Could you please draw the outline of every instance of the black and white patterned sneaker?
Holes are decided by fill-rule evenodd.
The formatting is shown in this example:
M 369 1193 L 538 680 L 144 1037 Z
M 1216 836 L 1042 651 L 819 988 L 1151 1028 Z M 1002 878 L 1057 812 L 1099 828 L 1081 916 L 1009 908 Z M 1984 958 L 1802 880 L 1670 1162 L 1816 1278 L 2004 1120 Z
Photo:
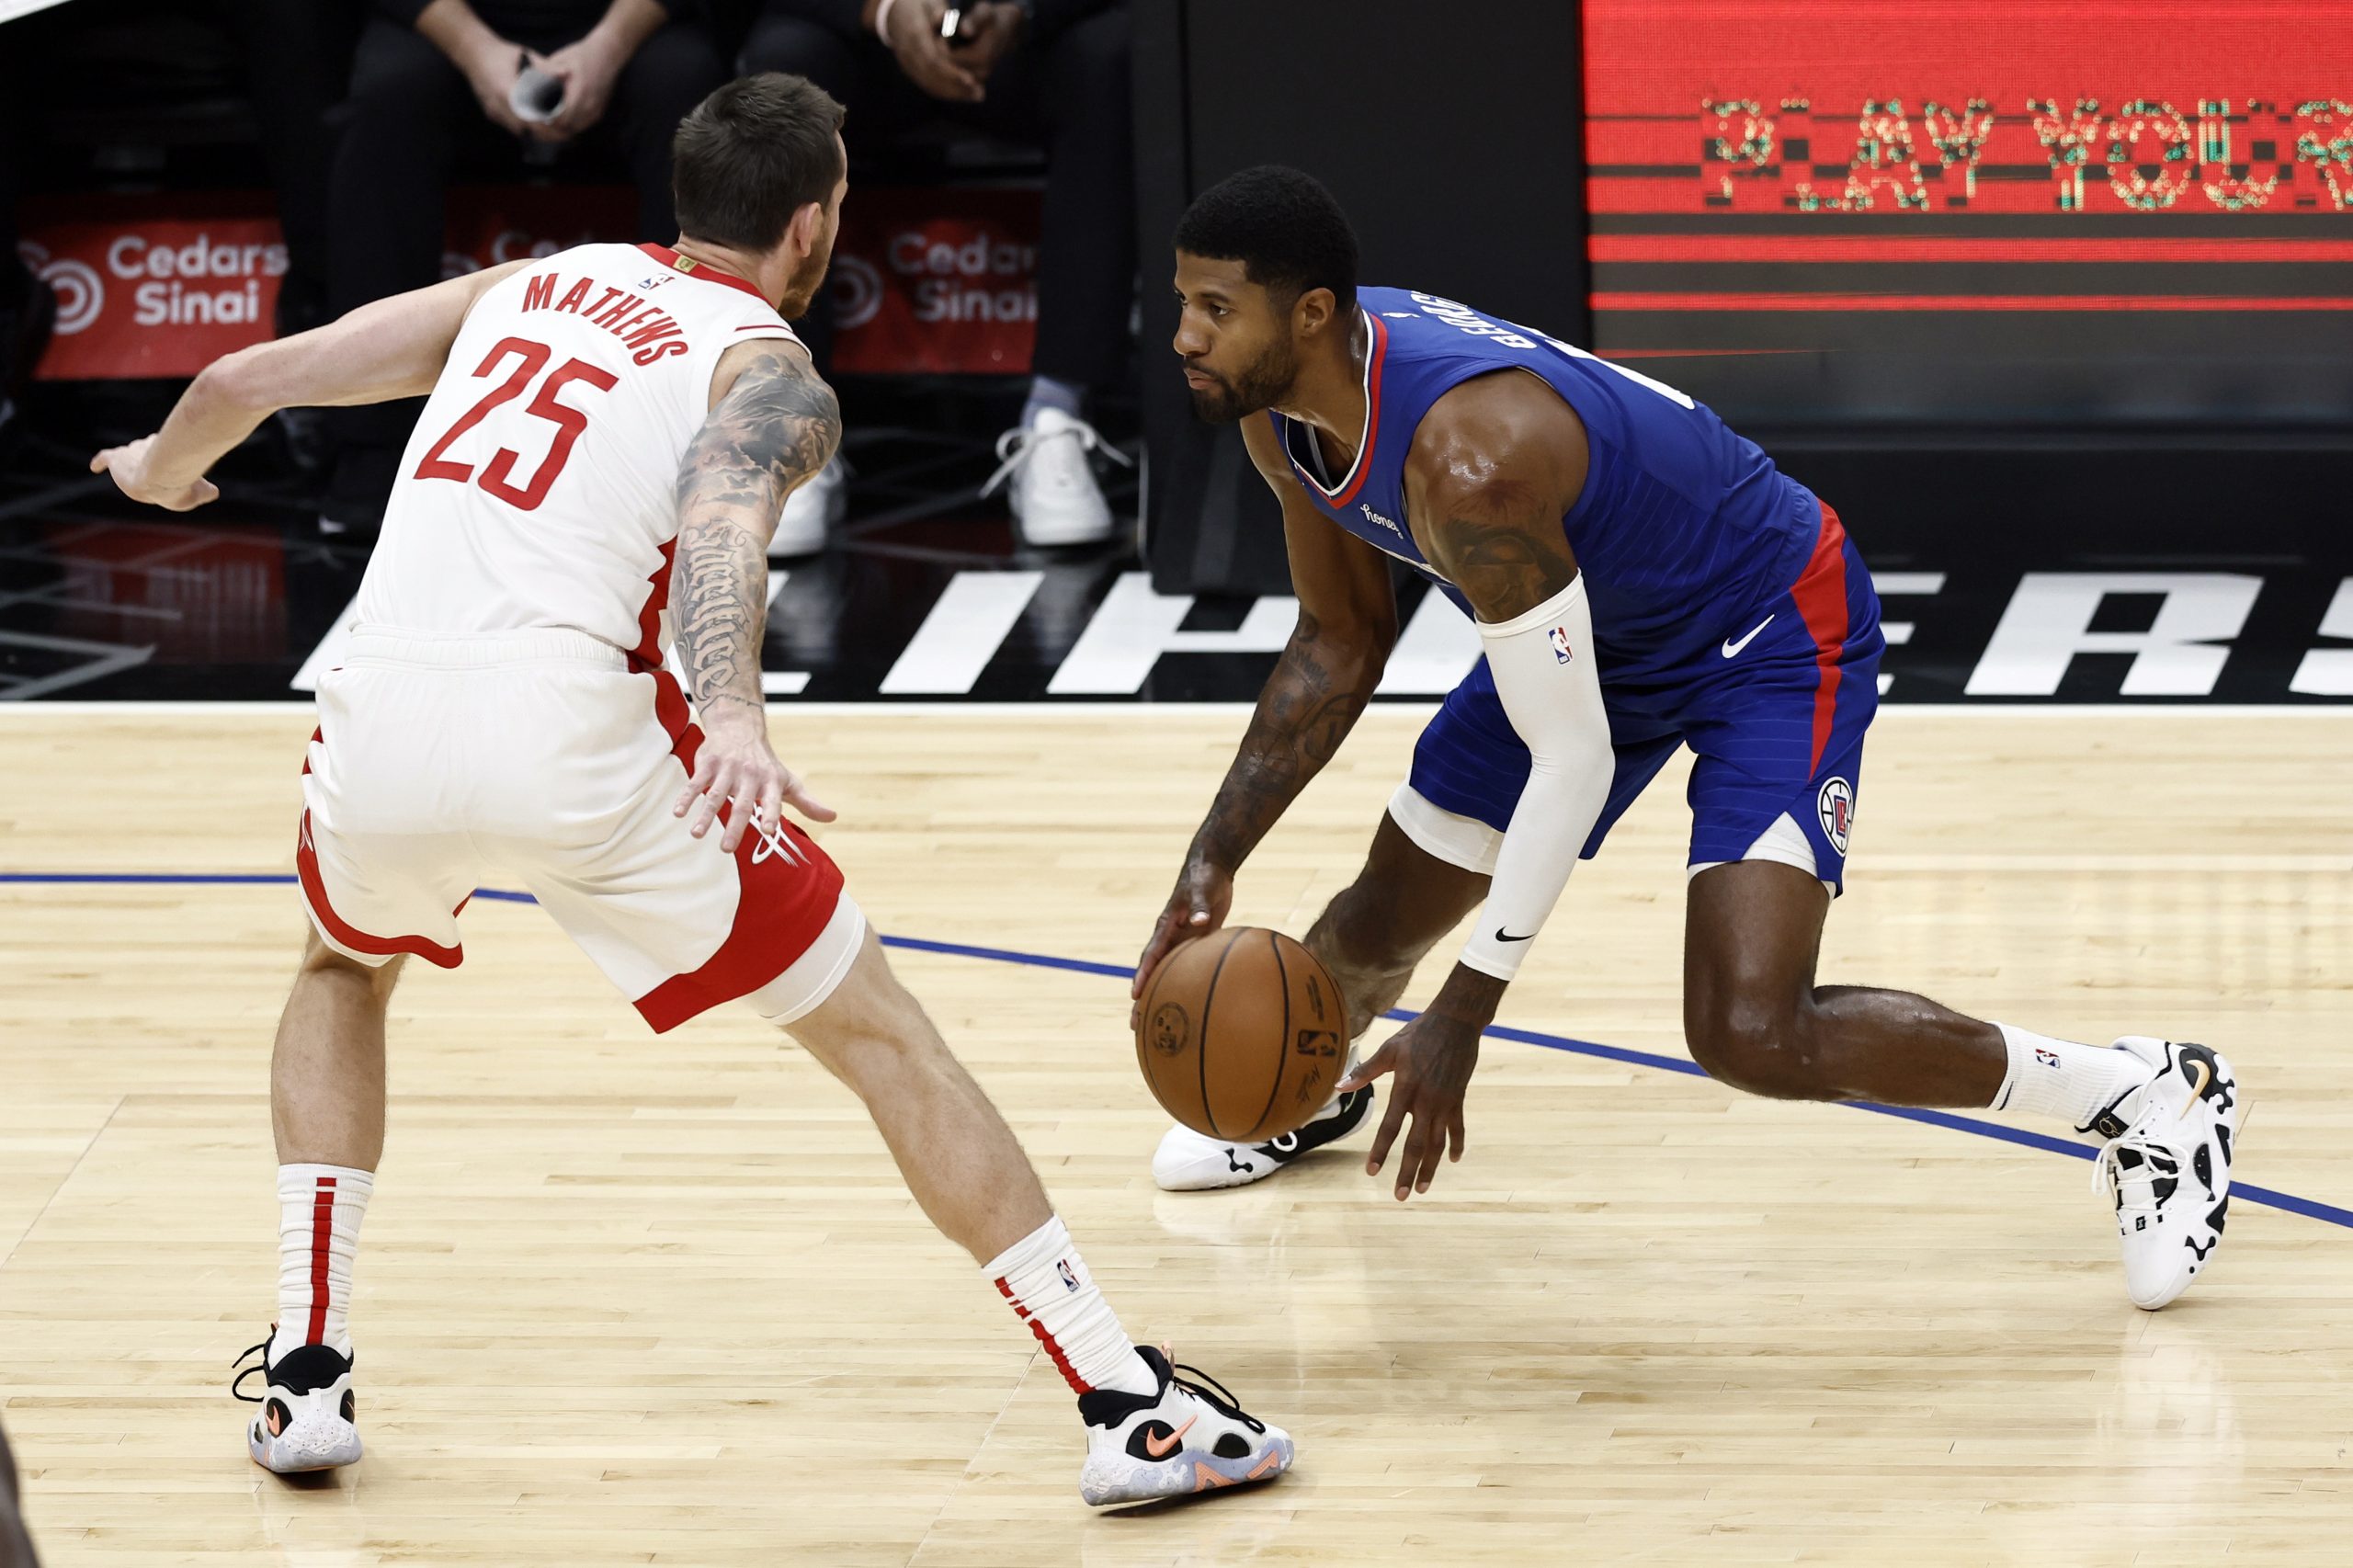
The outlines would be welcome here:
M 2136 1306 L 2154 1311 L 2177 1299 L 2212 1259 L 2224 1229 L 2233 1165 L 2245 1109 L 2229 1061 L 2207 1046 L 2127 1036 L 2114 1043 L 2150 1062 L 2156 1074 L 2148 1085 L 2125 1096 L 2087 1128 L 2109 1140 L 2094 1162 L 2094 1187 L 2112 1201 L 2120 1230 L 2128 1294 Z
M 273 1363 L 267 1359 L 268 1339 L 241 1354 L 239 1361 L 259 1355 L 259 1362 L 241 1367 L 231 1387 L 235 1398 L 264 1406 L 247 1426 L 248 1448 L 254 1461 L 280 1474 L 331 1469 L 357 1462 L 363 1448 L 355 1425 L 356 1402 L 352 1387 L 353 1359 L 324 1344 L 301 1346 Z M 257 1397 L 242 1392 L 246 1378 L 262 1375 L 266 1392 Z
M 1289 1434 L 1245 1413 L 1223 1387 L 1193 1368 L 1174 1365 L 1160 1350 L 1140 1346 L 1137 1353 L 1158 1378 L 1158 1390 L 1150 1395 L 1099 1389 L 1080 1397 L 1079 1408 L 1089 1432 L 1089 1452 L 1081 1475 L 1082 1499 L 1092 1507 L 1150 1501 L 1272 1479 L 1290 1468 L 1295 1450 Z
M 1275 1174 L 1305 1154 L 1356 1131 L 1369 1115 L 1375 1097 L 1372 1085 L 1338 1096 L 1298 1131 L 1256 1145 L 1216 1140 L 1177 1124 L 1165 1135 L 1152 1161 L 1155 1184 L 1165 1190 L 1198 1190 L 1246 1185 Z

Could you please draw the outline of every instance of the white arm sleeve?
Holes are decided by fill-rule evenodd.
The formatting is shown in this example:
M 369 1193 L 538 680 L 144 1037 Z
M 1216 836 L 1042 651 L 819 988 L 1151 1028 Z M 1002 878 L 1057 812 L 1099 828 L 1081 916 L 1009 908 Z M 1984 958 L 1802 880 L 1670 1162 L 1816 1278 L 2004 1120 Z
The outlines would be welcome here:
M 1477 626 L 1506 715 L 1532 756 L 1531 771 L 1503 840 L 1482 919 L 1460 957 L 1462 964 L 1501 980 L 1512 980 L 1533 937 L 1551 913 L 1606 802 L 1616 766 L 1596 662 L 1583 574 L 1568 588 L 1510 621 Z

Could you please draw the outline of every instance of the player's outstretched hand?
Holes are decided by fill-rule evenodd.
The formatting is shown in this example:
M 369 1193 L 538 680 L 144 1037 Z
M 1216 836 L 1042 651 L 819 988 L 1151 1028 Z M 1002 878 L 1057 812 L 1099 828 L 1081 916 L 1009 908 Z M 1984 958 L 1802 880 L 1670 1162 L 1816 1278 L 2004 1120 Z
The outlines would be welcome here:
M 1402 1202 L 1413 1192 L 1427 1193 L 1443 1154 L 1459 1161 L 1465 1146 L 1463 1096 L 1479 1057 L 1480 1031 L 1474 1025 L 1431 1011 L 1422 1014 L 1388 1040 L 1376 1053 L 1336 1086 L 1345 1093 L 1388 1074 L 1394 1074 L 1384 1116 L 1370 1149 L 1366 1167 L 1368 1174 L 1378 1176 L 1408 1115 L 1412 1119 L 1395 1176 L 1394 1196 Z
M 1176 948 L 1221 927 L 1229 911 L 1233 892 L 1231 873 L 1202 861 L 1188 859 L 1140 957 L 1131 984 L 1131 1028 L 1135 1027 L 1142 995 L 1153 971 Z
M 219 489 L 199 474 L 191 480 L 151 473 L 148 461 L 155 437 L 153 434 L 124 446 L 102 449 L 90 460 L 89 472 L 109 473 L 127 498 L 175 511 L 188 511 L 218 498 Z
M 782 804 L 789 803 L 812 821 L 831 822 L 837 813 L 810 794 L 801 778 L 780 762 L 768 740 L 764 713 L 733 702 L 718 702 L 701 715 L 704 736 L 689 782 L 674 804 L 674 816 L 690 819 L 689 831 L 697 839 L 705 836 L 725 805 L 734 804 L 722 827 L 722 848 L 733 854 L 755 821 L 766 834 L 776 832 Z

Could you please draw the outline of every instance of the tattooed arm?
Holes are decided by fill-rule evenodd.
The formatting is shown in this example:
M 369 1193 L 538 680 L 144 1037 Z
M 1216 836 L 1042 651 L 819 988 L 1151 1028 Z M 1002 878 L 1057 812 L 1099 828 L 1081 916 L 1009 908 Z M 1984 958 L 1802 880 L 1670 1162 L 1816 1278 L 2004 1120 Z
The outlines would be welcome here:
M 841 426 L 838 402 L 801 349 L 779 339 L 739 344 L 723 356 L 714 379 L 713 406 L 683 461 L 676 492 L 678 517 L 673 596 L 681 672 L 705 733 L 690 781 L 675 804 L 676 816 L 694 812 L 690 832 L 700 838 L 729 801 L 748 805 L 763 826 L 774 826 L 783 801 L 820 822 L 834 816 L 777 757 L 768 741 L 759 660 L 767 608 L 767 549 L 786 496 L 824 465 L 838 446 Z M 721 845 L 732 854 L 746 831 L 747 816 L 740 810 L 729 812 Z
M 1502 709 L 1530 755 L 1530 772 L 1499 850 L 1483 912 L 1459 961 L 1424 1013 L 1388 1040 L 1342 1087 L 1393 1072 L 1395 1078 L 1367 1165 L 1377 1175 L 1409 1117 L 1412 1124 L 1392 1184 L 1397 1199 L 1427 1190 L 1449 1146 L 1455 1159 L 1464 1149 L 1463 1095 L 1478 1057 L 1479 1038 L 1563 885 L 1605 803 L 1615 766 L 1583 582 L 1563 525 L 1585 484 L 1589 454 L 1583 425 L 1558 394 L 1529 377 L 1495 374 L 1461 384 L 1438 400 L 1419 427 L 1406 463 L 1407 520 L 1427 558 L 1471 600 Z
M 1233 874 L 1295 797 L 1336 752 L 1377 686 L 1397 637 L 1397 611 L 1386 557 L 1331 523 L 1307 501 L 1262 415 L 1243 424 L 1252 459 L 1283 503 L 1284 527 L 1299 613 L 1296 627 L 1261 695 L 1241 745 L 1187 855 L 1183 869 L 1139 962 L 1131 994 L 1140 998 L 1151 971 L 1176 947 L 1221 925 L 1230 904 Z

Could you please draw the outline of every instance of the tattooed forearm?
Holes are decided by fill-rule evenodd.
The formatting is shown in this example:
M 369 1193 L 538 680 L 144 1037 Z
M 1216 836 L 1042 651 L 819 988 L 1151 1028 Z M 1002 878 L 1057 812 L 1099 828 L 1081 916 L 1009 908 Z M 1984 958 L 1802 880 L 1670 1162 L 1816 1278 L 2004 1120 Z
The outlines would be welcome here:
M 764 542 L 741 525 L 720 518 L 681 533 L 676 561 L 676 642 L 685 683 L 699 705 L 731 701 L 762 707 L 758 656 L 766 604 L 766 558 Z
M 759 653 L 766 613 L 766 551 L 786 494 L 829 460 L 840 437 L 840 409 L 834 394 L 800 354 L 782 350 L 763 354 L 746 366 L 690 446 L 681 470 L 676 494 L 679 519 L 673 596 L 683 677 L 699 705 L 729 702 L 761 708 Z
M 1231 870 L 1238 867 L 1308 781 L 1332 758 L 1364 708 L 1380 673 L 1379 661 L 1322 641 L 1317 618 L 1302 610 L 1297 626 L 1264 690 L 1239 751 L 1191 847 L 1191 858 Z

